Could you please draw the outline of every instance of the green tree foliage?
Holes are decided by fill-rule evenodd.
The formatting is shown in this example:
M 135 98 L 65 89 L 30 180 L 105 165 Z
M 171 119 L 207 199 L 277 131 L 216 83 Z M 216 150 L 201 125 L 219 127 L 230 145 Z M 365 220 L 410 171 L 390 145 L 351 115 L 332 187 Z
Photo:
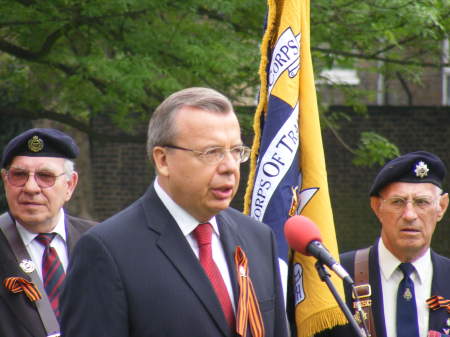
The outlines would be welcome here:
M 376 61 L 383 61 L 391 67 L 397 66 L 399 71 L 405 71 L 409 69 L 424 69 L 424 67 L 442 67 L 442 42 L 447 36 L 450 26 L 450 2 L 446 0 L 369 0 L 365 1 L 349 0 L 334 0 L 332 1 L 312 1 L 312 31 L 315 55 L 314 59 L 329 68 L 333 66 L 346 66 L 357 67 L 357 63 L 361 60 Z
M 259 82 L 258 73 L 261 40 L 267 2 L 260 0 L 186 0 L 180 1 L 158 0 L 56 0 L 48 1 L 26 0 L 0 0 L 0 92 L 2 96 L 0 114 L 28 118 L 49 118 L 69 124 L 95 136 L 88 123 L 91 116 L 105 115 L 132 135 L 133 123 L 147 120 L 153 108 L 171 92 L 189 86 L 209 86 L 224 92 L 237 103 L 244 97 L 252 99 L 256 95 Z M 383 72 L 385 76 L 401 76 L 402 81 L 417 81 L 421 72 L 427 67 L 442 67 L 441 44 L 450 27 L 450 2 L 446 0 L 311 0 L 311 39 L 315 72 L 335 66 L 358 69 L 365 60 L 363 71 Z M 357 91 L 348 94 L 351 104 L 358 104 Z M 380 69 L 375 61 L 382 61 L 384 66 Z
M 47 1 L 22 0 L 16 1 L 0 0 L 0 55 L 1 88 L 8 100 L 1 104 L 1 111 L 24 115 L 49 117 L 55 120 L 64 115 L 61 121 L 72 122 L 77 128 L 84 125 L 76 123 L 94 115 L 106 114 L 119 125 L 126 129 L 131 127 L 130 123 L 148 115 L 152 108 L 171 92 L 189 86 L 208 86 L 216 88 L 238 101 L 247 88 L 257 88 L 258 47 L 266 4 L 256 0 L 244 1 L 237 0 L 221 1 L 114 0 L 104 1 L 63 0 Z
M 371 132 L 362 132 L 361 136 L 361 140 L 360 144 L 358 148 L 355 152 L 356 156 L 352 162 L 357 166 L 364 166 L 383 165 L 386 158 L 391 158 L 401 155 L 397 147 L 389 142 L 387 139 L 375 133 Z

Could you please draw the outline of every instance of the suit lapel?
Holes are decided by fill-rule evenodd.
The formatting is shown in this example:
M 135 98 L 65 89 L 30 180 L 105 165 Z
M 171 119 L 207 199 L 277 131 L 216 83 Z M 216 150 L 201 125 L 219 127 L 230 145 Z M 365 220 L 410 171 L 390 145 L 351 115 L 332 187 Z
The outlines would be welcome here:
M 442 296 L 448 300 L 450 297 L 450 289 L 448 286 L 448 275 L 450 275 L 450 268 L 447 263 L 443 262 L 441 264 L 441 257 L 432 251 L 431 252 L 431 256 L 433 267 L 433 276 L 432 283 L 431 296 L 437 295 Z M 435 330 L 445 334 L 449 335 L 450 330 L 443 331 L 443 329 L 450 329 L 447 323 L 448 318 L 449 320 L 449 315 L 446 310 L 442 308 L 437 310 L 429 310 L 429 330 Z
M 70 257 L 74 248 L 75 244 L 78 240 L 82 234 L 79 229 L 72 224 L 71 220 L 68 215 L 64 214 L 65 219 L 64 220 L 65 224 L 67 247 L 69 257 Z
M 223 247 L 229 271 L 234 296 L 235 308 L 237 308 L 238 301 L 239 295 L 239 290 L 235 264 L 234 257 L 236 246 L 241 246 L 243 249 L 243 243 L 238 234 L 238 232 L 236 229 L 237 224 L 228 216 L 222 211 L 216 218 L 219 226 L 220 235 L 220 239 Z
M 10 292 L 0 283 L 0 296 L 14 314 L 16 318 L 17 324 L 23 325 L 29 332 L 31 336 L 39 335 L 45 332 L 43 324 L 34 303 L 30 302 L 24 293 L 14 294 Z M 21 277 L 31 282 L 30 277 L 22 271 L 3 234 L 0 231 L 0 246 L 5 247 L 5 249 L 0 249 L 0 255 L 4 261 L 0 266 L 0 273 L 1 283 L 8 277 Z
M 225 319 L 222 309 L 211 284 L 189 244 L 173 218 L 157 196 L 152 186 L 147 192 L 142 200 L 145 205 L 144 210 L 146 217 L 148 226 L 160 234 L 160 238 L 156 241 L 159 248 L 178 271 L 211 316 L 224 336 L 228 336 L 230 330 Z

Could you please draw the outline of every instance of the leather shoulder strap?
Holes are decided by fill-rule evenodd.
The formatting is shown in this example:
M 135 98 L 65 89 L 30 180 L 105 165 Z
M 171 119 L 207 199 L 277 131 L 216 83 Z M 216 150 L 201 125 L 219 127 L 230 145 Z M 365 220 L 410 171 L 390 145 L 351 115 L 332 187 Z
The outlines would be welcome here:
M 354 258 L 355 268 L 355 274 L 354 276 L 356 285 L 364 284 L 368 284 L 369 282 L 369 257 L 370 247 L 365 248 L 357 250 L 355 254 L 355 260 Z
M 357 250 L 355 254 L 354 265 L 354 270 L 355 287 L 358 299 L 361 304 L 363 312 L 365 316 L 364 318 L 367 324 L 368 329 L 371 337 L 376 337 L 376 333 L 375 324 L 373 316 L 372 305 L 372 301 L 371 297 L 372 293 L 370 284 L 369 279 L 369 254 L 371 247 L 366 248 Z
M 27 273 L 42 295 L 42 299 L 35 302 L 38 312 L 46 331 L 49 336 L 55 337 L 60 335 L 59 323 L 58 323 L 48 298 L 43 284 L 35 268 L 31 272 Z M 0 216 L 0 230 L 2 230 L 18 262 L 19 263 L 25 260 L 27 261 L 31 261 L 31 259 L 18 232 L 14 222 L 8 213 L 5 213 Z

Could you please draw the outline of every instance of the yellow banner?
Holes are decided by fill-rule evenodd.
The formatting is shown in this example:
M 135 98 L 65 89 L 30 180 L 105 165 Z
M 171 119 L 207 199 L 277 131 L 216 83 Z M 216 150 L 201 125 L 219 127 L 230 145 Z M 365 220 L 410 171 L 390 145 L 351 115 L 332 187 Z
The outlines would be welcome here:
M 262 190 L 264 186 L 282 186 L 282 179 L 265 179 L 263 168 L 259 168 L 265 159 L 261 156 L 270 151 L 270 140 L 265 140 L 263 132 L 270 129 L 269 125 L 261 125 L 261 121 L 268 123 L 270 114 L 279 113 L 284 105 L 296 113 L 294 122 L 298 124 L 298 151 L 297 155 L 299 179 L 292 189 L 298 197 L 297 202 L 294 195 L 288 199 L 293 201 L 288 207 L 295 213 L 307 216 L 318 225 L 324 244 L 338 261 L 338 250 L 327 181 L 327 177 L 310 50 L 310 4 L 308 0 L 268 0 L 269 9 L 266 29 L 261 48 L 262 56 L 260 67 L 261 85 L 260 100 L 255 114 L 254 125 L 255 136 L 252 151 L 250 174 L 245 199 L 244 211 L 253 216 L 263 214 L 265 208 L 270 209 L 270 193 L 276 196 L 276 191 Z M 288 286 L 293 287 L 295 307 L 295 320 L 298 337 L 308 337 L 326 329 L 348 322 L 325 283 L 321 281 L 314 265 L 317 260 L 295 252 L 289 261 L 293 279 L 288 281 Z M 342 281 L 333 274 L 332 280 L 340 295 L 344 298 Z M 280 235 L 280 224 L 274 224 L 261 215 L 261 220 L 274 228 L 275 234 Z M 286 127 L 294 119 L 285 117 L 280 124 L 288 130 L 293 130 Z M 279 163 L 284 165 L 284 157 L 272 154 L 270 158 L 276 158 Z M 289 148 L 286 137 L 282 144 Z M 284 188 L 282 196 L 286 196 L 288 190 Z M 283 211 L 283 215 L 288 219 L 289 213 Z M 271 130 L 269 135 L 278 135 Z M 282 173 L 287 176 L 293 173 Z

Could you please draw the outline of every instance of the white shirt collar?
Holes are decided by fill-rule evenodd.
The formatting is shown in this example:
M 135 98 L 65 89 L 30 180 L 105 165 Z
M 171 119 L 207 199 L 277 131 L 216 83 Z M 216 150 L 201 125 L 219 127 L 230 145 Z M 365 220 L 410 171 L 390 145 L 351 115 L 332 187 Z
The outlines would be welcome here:
M 398 271 L 398 266 L 400 265 L 401 261 L 396 258 L 386 247 L 382 239 L 380 237 L 378 248 L 380 267 L 382 273 L 385 279 L 388 280 L 393 276 L 394 272 Z M 425 276 L 429 271 L 429 267 L 431 264 L 431 255 L 429 247 L 426 253 L 412 263 L 416 271 L 417 279 L 421 284 L 423 281 Z
M 31 232 L 28 230 L 22 225 L 17 221 L 15 222 L 16 226 L 19 233 L 23 241 L 25 246 L 28 246 L 35 238 L 38 234 L 36 233 Z M 65 220 L 65 215 L 63 209 L 61 208 L 58 215 L 58 221 L 56 227 L 51 231 L 55 233 L 57 233 L 66 243 L 66 236 L 65 223 L 64 218 Z
M 154 181 L 154 186 L 156 193 L 161 200 L 164 205 L 168 210 L 173 217 L 180 228 L 184 236 L 190 235 L 200 222 L 196 219 L 174 201 L 158 183 L 158 177 Z M 208 221 L 212 226 L 214 231 L 217 236 L 221 236 L 220 235 L 217 222 L 215 216 Z

